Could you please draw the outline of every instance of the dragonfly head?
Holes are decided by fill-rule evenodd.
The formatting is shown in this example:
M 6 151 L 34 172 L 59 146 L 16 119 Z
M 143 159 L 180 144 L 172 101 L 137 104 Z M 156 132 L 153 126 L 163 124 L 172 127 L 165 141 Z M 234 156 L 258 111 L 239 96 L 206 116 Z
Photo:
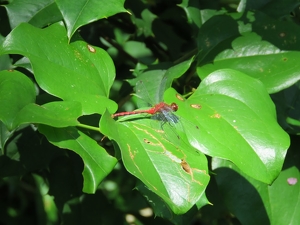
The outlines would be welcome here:
M 173 111 L 176 112 L 178 109 L 178 105 L 175 103 L 173 103 L 170 105 Z

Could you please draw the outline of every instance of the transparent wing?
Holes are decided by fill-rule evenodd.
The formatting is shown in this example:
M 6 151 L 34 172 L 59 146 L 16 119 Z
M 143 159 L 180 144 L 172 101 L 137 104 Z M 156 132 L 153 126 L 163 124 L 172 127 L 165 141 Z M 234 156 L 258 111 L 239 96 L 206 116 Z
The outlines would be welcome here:
M 159 99 L 161 100 L 159 101 L 163 101 L 163 98 L 165 90 L 171 87 L 172 83 L 172 82 L 174 78 L 166 76 L 163 76 L 161 82 L 159 86 L 159 90 L 158 90 L 156 98 Z
M 154 90 L 153 85 L 147 84 L 147 81 L 146 84 L 143 80 L 139 80 L 136 84 L 136 94 L 135 94 L 139 99 L 138 103 L 137 101 L 138 107 L 153 106 L 157 103 L 154 97 L 157 90 Z M 152 92 L 149 92 L 150 91 Z
M 171 87 L 172 82 L 172 78 L 169 78 L 165 76 L 156 76 L 153 78 L 141 78 L 143 79 L 137 81 L 135 89 L 136 93 L 134 94 L 140 99 L 138 103 L 137 101 L 138 107 L 153 106 L 158 103 L 163 102 L 163 97 L 164 93 L 167 88 Z

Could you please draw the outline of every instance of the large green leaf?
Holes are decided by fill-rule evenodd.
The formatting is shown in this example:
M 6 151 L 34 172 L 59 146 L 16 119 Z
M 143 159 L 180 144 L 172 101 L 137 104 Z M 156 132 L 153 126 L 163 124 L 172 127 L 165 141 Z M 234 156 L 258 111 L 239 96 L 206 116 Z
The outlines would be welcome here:
M 274 93 L 290 86 L 300 79 L 300 75 L 297 71 L 300 69 L 300 65 L 297 63 L 300 56 L 300 52 L 296 51 L 282 51 L 273 45 L 263 40 L 259 36 L 254 33 L 248 33 L 236 39 L 232 42 L 233 49 L 225 50 L 216 57 L 213 64 L 207 64 L 197 69 L 198 75 L 199 73 L 202 79 L 214 71 L 223 68 L 232 68 L 248 74 L 251 76 L 260 80 L 264 83 L 270 93 Z
M 117 159 L 111 156 L 94 140 L 80 131 L 73 127 L 63 128 L 55 128 L 43 125 L 39 125 L 39 131 L 47 137 L 48 141 L 57 146 L 61 148 L 65 148 L 73 151 L 77 153 L 82 159 L 84 163 L 83 180 L 84 178 L 83 191 L 87 193 L 95 193 L 96 190 L 101 181 L 109 174 L 117 163 Z
M 15 128 L 14 121 L 17 115 L 22 108 L 31 103 L 35 102 L 35 89 L 33 84 L 31 80 L 27 77 L 21 73 L 17 71 L 1 71 L 0 74 L 0 119 L 6 126 L 9 131 Z
M 164 200 L 175 214 L 182 214 L 186 212 L 199 201 L 202 197 L 209 180 L 206 157 L 188 144 L 183 140 L 176 140 L 177 136 L 169 133 L 173 131 L 164 131 L 159 128 L 155 128 L 150 124 L 160 122 L 144 118 L 132 121 L 116 122 L 107 113 L 102 116 L 100 123 L 100 130 L 111 139 L 115 140 L 118 144 L 121 150 L 123 162 L 127 170 L 142 181 L 153 192 Z
M 18 114 L 14 122 L 14 128 L 22 124 L 31 123 L 35 123 L 48 125 L 54 127 L 60 127 L 75 126 L 80 123 L 76 119 L 82 115 L 81 103 L 73 101 L 62 101 L 60 102 L 51 102 L 41 106 L 34 104 L 29 104 L 22 108 Z
M 0 48 L 0 54 L 20 54 L 29 58 L 31 63 L 35 78 L 40 87 L 47 92 L 64 100 L 74 100 L 82 103 L 83 114 L 101 113 L 107 108 L 111 111 L 116 110 L 116 104 L 112 101 L 108 99 L 109 92 L 115 76 L 115 71 L 113 63 L 108 54 L 104 50 L 89 45 L 83 41 L 78 40 L 68 45 L 65 29 L 62 24 L 55 24 L 45 29 L 39 29 L 27 24 L 22 24 L 17 27 L 8 35 Z
M 250 225 L 261 224 L 296 224 L 300 221 L 299 206 L 300 184 L 299 186 L 300 175 L 297 166 L 299 166 L 299 155 L 298 147 L 296 147 L 292 154 L 287 155 L 285 167 L 280 173 L 277 179 L 270 185 L 261 182 L 253 179 L 242 172 L 235 165 L 228 161 L 216 158 L 212 160 L 212 168 L 216 174 L 216 180 L 224 202 L 231 212 L 239 219 L 242 224 Z
M 172 221 L 173 224 L 189 224 L 189 223 L 194 216 L 199 210 L 202 207 L 208 204 L 208 201 L 205 195 L 205 192 L 203 192 L 203 197 L 202 195 L 200 199 L 187 213 L 180 215 L 174 214 L 174 212 L 170 211 L 169 208 L 163 200 L 157 195 L 153 192 L 148 189 L 146 185 L 139 181 L 138 180 L 136 189 L 146 198 L 153 209 L 155 216 L 161 217 L 168 220 Z
M 37 27 L 42 27 L 52 22 L 56 22 L 62 19 L 62 16 L 57 8 L 56 3 L 52 0 L 42 0 L 38 1 L 26 0 L 12 0 L 8 5 L 2 5 L 6 8 L 10 23 L 11 28 L 16 28 L 21 22 L 27 22 L 39 26 Z M 22 13 L 19 12 L 22 11 Z
M 186 101 L 180 99 L 174 90 L 170 89 L 166 95 L 165 102 L 174 102 L 178 104 L 179 108 L 177 114 L 189 121 L 189 123 L 183 122 L 183 127 L 190 144 L 205 154 L 216 157 L 227 159 L 231 161 L 235 164 L 246 174 L 256 179 L 269 184 L 277 177 L 282 167 L 284 159 L 289 143 L 289 137 L 278 124 L 276 120 L 276 116 L 275 107 L 268 94 L 261 82 L 235 70 L 226 69 L 217 71 L 205 78 L 192 96 Z
M 219 69 L 228 68 L 238 70 L 262 81 L 266 87 L 269 93 L 274 93 L 289 87 L 300 79 L 299 71 L 300 67 L 297 62 L 300 55 L 300 49 L 297 41 L 300 37 L 300 32 L 296 24 L 284 21 L 279 22 L 259 12 L 253 13 L 248 12 L 247 16 L 252 22 L 251 23 L 242 17 L 237 20 L 239 24 L 238 26 L 242 36 L 234 39 L 226 38 L 224 43 L 221 42 L 215 43 L 210 39 L 216 40 L 215 34 L 206 32 L 208 36 L 198 35 L 199 46 L 206 44 L 210 46 L 210 48 L 213 53 L 207 64 L 198 66 L 197 71 L 202 80 L 214 71 Z M 212 30 L 217 30 L 221 29 L 222 23 L 216 25 Z M 200 51 L 201 58 L 205 52 Z
M 106 18 L 120 12 L 126 12 L 123 6 L 125 0 L 112 0 L 108 2 L 104 0 L 91 0 L 93 1 L 85 0 L 81 0 L 70 2 L 69 1 L 57 0 L 56 2 L 62 14 L 68 30 L 67 35 L 71 40 L 71 37 L 75 32 L 78 28 L 84 25 L 95 21 L 101 19 Z

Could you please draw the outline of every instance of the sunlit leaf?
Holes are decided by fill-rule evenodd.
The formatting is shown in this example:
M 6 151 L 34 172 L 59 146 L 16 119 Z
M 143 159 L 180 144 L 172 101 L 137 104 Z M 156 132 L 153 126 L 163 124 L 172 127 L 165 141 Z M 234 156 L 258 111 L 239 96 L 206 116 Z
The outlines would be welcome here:
M 75 2 L 70 2 L 61 0 L 57 0 L 56 2 L 63 16 L 65 22 L 68 29 L 67 34 L 70 40 L 71 37 L 78 28 L 84 25 L 95 21 L 101 19 L 106 18 L 120 12 L 126 12 L 123 6 L 125 0 L 112 0 L 108 2 L 104 0 L 95 0 L 91 1 L 85 0 L 79 0 Z
M 106 52 L 102 49 L 89 45 L 83 41 L 79 40 L 70 44 L 68 42 L 63 24 L 55 24 L 45 29 L 39 29 L 27 24 L 21 24 L 10 33 L 6 38 L 2 46 L 0 46 L 0 54 L 6 54 L 10 53 L 23 55 L 29 58 L 31 63 L 35 78 L 40 87 L 50 94 L 69 101 L 74 100 L 82 103 L 83 114 L 101 113 L 107 108 L 112 111 L 116 108 L 116 104 L 112 101 L 108 99 L 109 91 L 113 82 L 115 75 L 113 62 Z M 20 36 L 23 39 L 20 41 Z
M 14 122 L 15 127 L 19 126 L 20 124 L 33 123 L 43 124 L 48 125 L 54 127 L 60 127 L 75 126 L 80 123 L 76 120 L 82 113 L 81 105 L 79 102 L 69 101 L 71 102 L 62 101 L 60 102 L 52 102 L 41 106 L 34 104 L 28 104 L 18 113 L 17 117 Z
M 201 153 L 187 144 L 183 141 L 176 141 L 171 138 L 178 138 L 171 134 L 170 136 L 162 130 L 151 127 L 151 120 L 145 118 L 135 121 L 114 122 L 107 113 L 101 118 L 100 126 L 100 130 L 111 139 L 115 140 L 120 147 L 122 155 L 123 162 L 127 170 L 142 181 L 153 192 L 162 198 L 168 205 L 175 214 L 182 214 L 188 211 L 201 197 L 209 180 L 206 156 Z M 160 121 L 153 121 L 158 123 Z
M 271 183 L 277 176 L 281 169 L 287 149 L 289 145 L 289 137 L 278 124 L 276 120 L 276 116 L 275 107 L 262 83 L 237 71 L 227 69 L 214 72 L 204 79 L 193 95 L 187 101 L 179 97 L 173 89 L 170 89 L 165 100 L 169 103 L 173 101 L 178 104 L 179 108 L 177 114 L 189 121 L 188 123 L 183 123 L 186 135 L 191 145 L 207 155 L 228 159 L 237 165 L 246 174 L 254 178 L 267 183 Z

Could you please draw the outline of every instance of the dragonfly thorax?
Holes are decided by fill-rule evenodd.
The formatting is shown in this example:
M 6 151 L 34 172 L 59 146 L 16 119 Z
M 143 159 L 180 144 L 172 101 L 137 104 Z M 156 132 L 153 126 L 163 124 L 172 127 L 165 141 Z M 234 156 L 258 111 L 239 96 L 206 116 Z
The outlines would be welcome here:
M 178 110 L 178 105 L 175 103 L 173 103 L 170 105 L 172 110 L 175 112 Z

